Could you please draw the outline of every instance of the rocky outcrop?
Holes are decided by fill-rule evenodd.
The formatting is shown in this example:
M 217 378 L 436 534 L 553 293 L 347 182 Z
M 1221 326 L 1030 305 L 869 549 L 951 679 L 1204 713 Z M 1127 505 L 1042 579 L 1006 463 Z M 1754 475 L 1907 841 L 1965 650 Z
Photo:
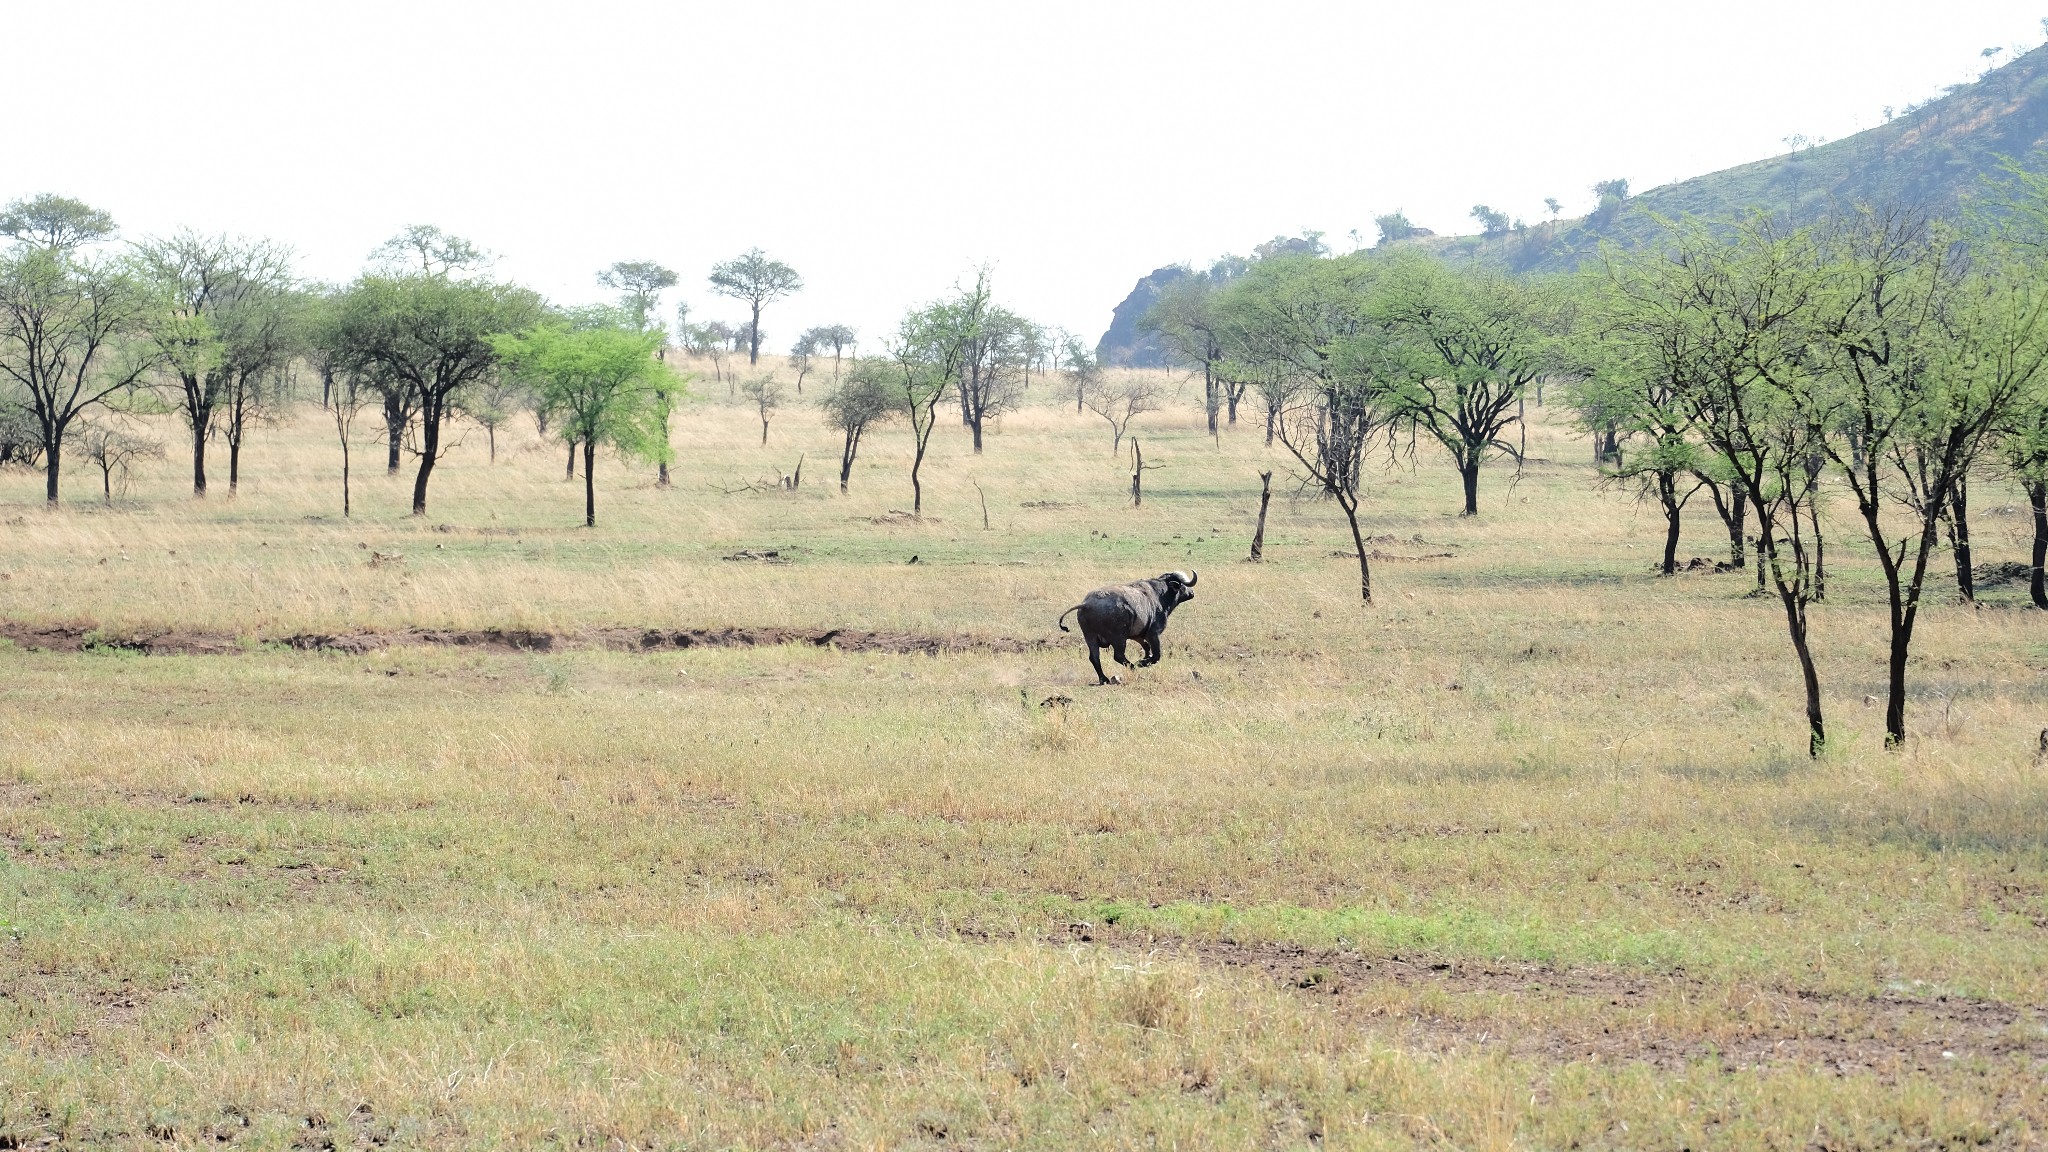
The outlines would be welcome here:
M 1188 271 L 1184 266 L 1173 265 L 1159 268 L 1137 282 L 1130 294 L 1115 309 L 1111 325 L 1098 342 L 1096 355 L 1100 365 L 1116 367 L 1167 367 L 1166 354 L 1157 334 L 1140 330 L 1139 324 L 1166 286 L 1188 275 Z

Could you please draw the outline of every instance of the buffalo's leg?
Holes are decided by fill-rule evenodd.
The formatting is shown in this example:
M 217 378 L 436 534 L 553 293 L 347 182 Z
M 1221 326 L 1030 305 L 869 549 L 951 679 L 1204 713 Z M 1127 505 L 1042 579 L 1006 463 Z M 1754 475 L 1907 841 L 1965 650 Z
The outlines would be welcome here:
M 1134 667 L 1127 654 L 1127 640 L 1119 639 L 1114 642 L 1113 653 L 1116 662 L 1126 668 Z
M 1089 648 L 1089 659 L 1098 676 L 1099 684 L 1105 685 L 1113 681 L 1105 674 L 1101 664 L 1100 657 L 1101 647 L 1091 642 Z
M 1140 666 L 1150 666 L 1158 663 L 1161 658 L 1160 637 L 1155 634 L 1140 638 L 1140 643 L 1143 650 Z

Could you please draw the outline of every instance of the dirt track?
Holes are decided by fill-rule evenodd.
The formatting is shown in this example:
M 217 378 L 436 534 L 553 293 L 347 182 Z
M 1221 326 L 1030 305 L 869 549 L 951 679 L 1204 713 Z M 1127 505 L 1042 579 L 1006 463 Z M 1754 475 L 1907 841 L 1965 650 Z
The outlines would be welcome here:
M 940 636 L 863 630 L 728 627 L 674 629 L 610 627 L 560 633 L 517 629 L 406 629 L 300 633 L 287 636 L 249 638 L 221 632 L 185 630 L 101 630 L 87 624 L 34 624 L 0 621 L 0 637 L 29 650 L 68 652 L 101 649 L 156 655 L 236 654 L 271 645 L 298 650 L 358 653 L 401 647 L 445 646 L 497 651 L 548 651 L 584 649 L 642 652 L 703 648 L 765 647 L 791 644 L 856 652 L 930 654 L 967 651 L 1012 653 L 1051 647 L 1051 641 L 965 635 Z
M 1112 934 L 1104 943 L 1230 969 L 1252 971 L 1329 1006 L 1343 1020 L 1399 1034 L 1406 1044 L 1427 1049 L 1477 1048 L 1558 1061 L 1635 1061 L 1672 1069 L 1709 1059 L 1730 1070 L 1787 1064 L 1824 1067 L 1840 1073 L 1866 1069 L 1887 1077 L 1959 1060 L 2048 1060 L 2048 1030 L 2040 1009 L 1951 996 L 1831 996 L 1746 988 L 1744 1012 L 1730 1011 L 1706 1032 L 1658 1022 L 1653 1001 L 1673 996 L 1710 1003 L 1726 993 L 1682 974 L 1656 975 L 1511 964 L 1450 963 L 1426 958 L 1375 957 L 1289 945 L 1179 939 L 1138 942 Z M 1572 1025 L 1520 1026 L 1487 1010 L 1505 1000 L 1590 1002 L 1595 1011 L 1558 1014 Z M 1387 986 L 1442 994 L 1450 1011 L 1392 1015 L 1369 992 Z

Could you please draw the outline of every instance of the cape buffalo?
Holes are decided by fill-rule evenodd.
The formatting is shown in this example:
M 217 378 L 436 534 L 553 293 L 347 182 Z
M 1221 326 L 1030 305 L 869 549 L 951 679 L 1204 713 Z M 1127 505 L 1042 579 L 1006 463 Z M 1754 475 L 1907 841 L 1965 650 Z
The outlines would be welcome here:
M 1126 655 L 1126 642 L 1139 641 L 1144 652 L 1138 666 L 1155 665 L 1161 658 L 1160 637 L 1174 608 L 1193 598 L 1197 574 L 1193 572 L 1169 572 L 1155 578 L 1098 589 L 1088 594 L 1083 602 L 1063 612 L 1057 624 L 1062 632 L 1070 632 L 1065 623 L 1067 615 L 1078 613 L 1076 620 L 1089 647 L 1089 658 L 1101 684 L 1122 682 L 1104 674 L 1099 655 L 1101 648 L 1112 647 L 1115 661 L 1127 668 L 1133 667 Z

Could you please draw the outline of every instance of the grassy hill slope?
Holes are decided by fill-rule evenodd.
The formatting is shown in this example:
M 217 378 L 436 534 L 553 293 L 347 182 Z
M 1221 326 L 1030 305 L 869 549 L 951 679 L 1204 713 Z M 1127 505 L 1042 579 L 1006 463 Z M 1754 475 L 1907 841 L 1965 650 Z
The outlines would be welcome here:
M 1874 128 L 1839 140 L 1648 190 L 1610 213 L 1526 228 L 1505 235 L 1452 237 L 1423 241 L 1450 255 L 1502 262 L 1519 271 L 1569 271 L 1607 240 L 1631 247 L 1657 232 L 1659 217 L 1727 216 L 1760 208 L 1798 222 L 1818 218 L 1833 205 L 1857 202 L 1918 205 L 1939 216 L 1953 216 L 1972 196 L 1981 195 L 2009 157 L 2032 166 L 2048 140 L 2048 45 Z

